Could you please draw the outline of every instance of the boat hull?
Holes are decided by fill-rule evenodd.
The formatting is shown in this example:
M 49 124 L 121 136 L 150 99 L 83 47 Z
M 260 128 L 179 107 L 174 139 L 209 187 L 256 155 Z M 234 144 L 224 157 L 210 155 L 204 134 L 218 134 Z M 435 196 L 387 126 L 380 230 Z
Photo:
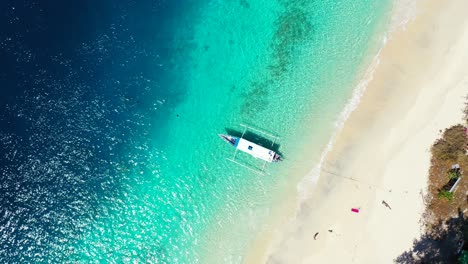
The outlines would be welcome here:
M 256 158 L 261 159 L 268 162 L 276 162 L 281 161 L 281 156 L 274 151 L 254 143 L 243 138 L 234 137 L 229 135 L 219 134 L 219 135 L 223 140 L 236 148 L 236 149 L 246 153 Z
M 236 146 L 236 142 L 240 139 L 237 137 L 236 137 L 228 135 L 222 134 L 218 134 L 218 136 L 222 139 L 227 143 L 228 143 L 233 146 Z

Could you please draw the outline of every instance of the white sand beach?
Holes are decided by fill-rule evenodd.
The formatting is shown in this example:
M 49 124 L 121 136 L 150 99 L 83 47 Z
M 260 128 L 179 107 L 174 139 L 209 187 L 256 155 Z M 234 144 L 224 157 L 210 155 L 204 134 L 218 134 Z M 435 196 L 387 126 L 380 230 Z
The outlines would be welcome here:
M 337 138 L 333 148 L 323 165 L 320 177 L 309 198 L 301 203 L 299 210 L 289 224 L 271 232 L 280 235 L 276 237 L 270 234 L 267 238 L 260 239 L 262 245 L 254 246 L 258 251 L 244 259 L 248 263 L 392 263 L 397 256 L 410 248 L 413 240 L 419 236 L 421 231 L 420 221 L 424 207 L 423 194 L 426 190 L 430 157 L 430 147 L 442 130 L 461 121 L 464 102 L 468 92 L 468 1 L 461 0 L 447 1 L 426 0 L 417 2 L 417 16 L 404 27 L 391 33 L 379 56 L 379 62 L 358 107 L 350 116 Z M 350 208 L 359 208 L 359 213 L 352 213 Z M 381 201 L 386 201 L 390 208 L 384 206 Z

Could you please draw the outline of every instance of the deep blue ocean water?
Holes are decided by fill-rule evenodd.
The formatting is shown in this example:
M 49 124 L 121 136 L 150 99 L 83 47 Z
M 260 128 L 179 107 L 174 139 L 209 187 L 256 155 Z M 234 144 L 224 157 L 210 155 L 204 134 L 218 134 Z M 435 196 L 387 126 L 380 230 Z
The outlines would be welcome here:
M 128 177 L 131 164 L 147 159 L 148 137 L 158 137 L 158 131 L 162 131 L 171 108 L 183 99 L 184 87 L 176 85 L 174 55 L 183 51 L 174 49 L 172 29 L 185 6 L 194 7 L 190 1 L 3 1 L 0 5 L 1 16 L 0 45 L 1 120 L 0 228 L 0 262 L 35 262 L 73 259 L 74 252 L 67 252 L 66 245 L 80 241 L 80 236 L 91 228 L 93 219 L 100 213 L 102 202 L 122 196 L 122 186 L 143 181 L 142 177 Z M 159 107 L 163 101 L 166 108 Z M 155 142 L 163 144 L 163 139 Z
M 290 178 L 286 168 L 302 166 L 303 171 L 312 168 L 328 139 L 333 123 L 352 91 L 351 83 L 373 40 L 372 36 L 387 7 L 387 1 L 282 1 L 253 0 L 227 1 L 200 0 L 178 1 L 155 0 L 131 1 L 6 1 L 0 2 L 0 171 L 0 263 L 29 263 L 94 262 L 205 263 L 206 255 L 220 256 L 219 262 L 239 263 L 245 249 L 268 215 L 277 191 L 287 184 L 297 184 L 297 178 Z M 234 151 L 217 137 L 218 133 L 240 130 L 239 123 L 253 124 L 281 137 L 279 151 L 285 155 L 285 162 L 279 166 L 268 166 L 269 177 L 260 176 L 225 160 Z M 311 134 L 318 143 L 306 158 L 299 142 Z M 259 165 L 249 157 L 240 155 L 240 159 L 254 166 Z

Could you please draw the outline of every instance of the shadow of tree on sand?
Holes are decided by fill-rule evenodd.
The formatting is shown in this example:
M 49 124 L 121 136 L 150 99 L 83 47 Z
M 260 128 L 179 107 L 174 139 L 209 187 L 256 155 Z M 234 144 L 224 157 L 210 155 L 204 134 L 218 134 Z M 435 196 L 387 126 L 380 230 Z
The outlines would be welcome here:
M 466 241 L 464 246 L 466 249 L 468 242 L 468 217 L 464 216 L 463 212 L 459 208 L 458 212 L 458 216 L 450 219 L 445 222 L 441 221 L 436 224 L 419 239 L 414 241 L 412 249 L 404 252 L 394 260 L 397 263 L 409 264 L 418 263 L 458 263 L 457 260 L 459 256 L 459 252 L 461 245 L 461 241 Z

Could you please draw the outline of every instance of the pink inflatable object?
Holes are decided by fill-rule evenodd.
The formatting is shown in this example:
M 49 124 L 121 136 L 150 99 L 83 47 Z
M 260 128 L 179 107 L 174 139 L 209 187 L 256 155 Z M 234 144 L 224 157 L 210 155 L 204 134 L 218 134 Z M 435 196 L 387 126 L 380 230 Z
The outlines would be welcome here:
M 351 211 L 357 213 L 359 213 L 359 209 L 355 208 L 352 208 Z

